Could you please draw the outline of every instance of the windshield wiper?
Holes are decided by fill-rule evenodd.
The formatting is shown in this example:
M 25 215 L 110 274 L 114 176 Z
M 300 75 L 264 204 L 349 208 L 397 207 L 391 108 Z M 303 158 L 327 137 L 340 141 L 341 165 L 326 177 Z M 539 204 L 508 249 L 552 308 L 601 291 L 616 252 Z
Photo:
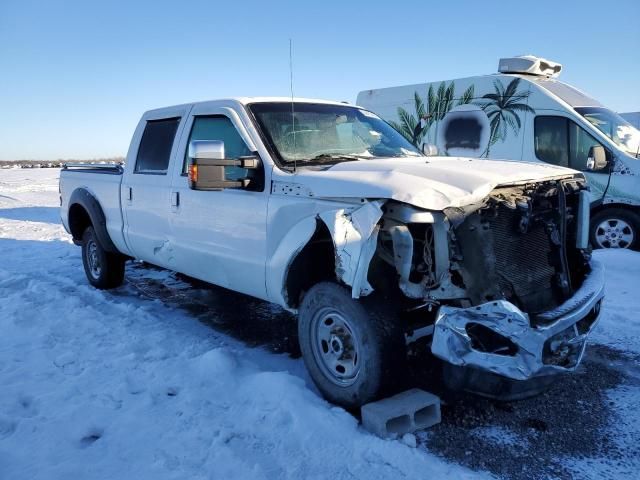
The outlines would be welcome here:
M 309 160 L 300 162 L 307 165 L 314 164 L 320 164 L 335 163 L 349 161 L 356 161 L 370 157 L 354 155 L 342 154 L 330 154 L 325 153 L 318 155 Z

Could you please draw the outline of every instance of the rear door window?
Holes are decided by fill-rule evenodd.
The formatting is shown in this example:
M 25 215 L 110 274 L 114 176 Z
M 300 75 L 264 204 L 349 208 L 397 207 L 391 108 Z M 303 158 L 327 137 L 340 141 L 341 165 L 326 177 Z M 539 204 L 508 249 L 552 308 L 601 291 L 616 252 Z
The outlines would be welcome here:
M 170 159 L 172 147 L 180 120 L 180 118 L 168 118 L 170 119 L 153 120 L 147 121 L 138 150 L 134 172 L 137 173 L 160 174 L 166 174 Z

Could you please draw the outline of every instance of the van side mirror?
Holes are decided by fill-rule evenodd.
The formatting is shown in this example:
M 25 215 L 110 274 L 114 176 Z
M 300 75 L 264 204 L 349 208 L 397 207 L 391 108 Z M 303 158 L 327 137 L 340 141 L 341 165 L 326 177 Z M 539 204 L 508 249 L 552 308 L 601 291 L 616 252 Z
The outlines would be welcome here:
M 586 166 L 587 170 L 592 171 L 598 171 L 606 168 L 608 164 L 606 156 L 606 152 L 603 146 L 599 145 L 595 145 L 590 148 L 587 159 Z
M 244 178 L 232 180 L 227 179 L 227 172 L 225 167 L 238 167 L 242 169 L 258 169 L 260 160 L 256 157 L 243 157 L 236 159 L 225 159 L 225 153 L 224 142 L 216 140 L 207 140 L 205 141 L 192 141 L 189 145 L 188 179 L 190 188 L 194 190 L 222 190 L 226 188 L 246 188 L 250 182 L 250 178 Z
M 422 153 L 426 156 L 437 156 L 438 154 L 438 150 L 437 146 L 433 144 L 423 143 L 422 146 Z

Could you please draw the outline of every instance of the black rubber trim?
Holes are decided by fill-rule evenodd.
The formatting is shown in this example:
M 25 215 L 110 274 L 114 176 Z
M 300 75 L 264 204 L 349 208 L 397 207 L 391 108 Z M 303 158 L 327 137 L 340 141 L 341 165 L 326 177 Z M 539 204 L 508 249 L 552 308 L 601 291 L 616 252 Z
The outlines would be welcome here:
M 106 228 L 106 219 L 101 206 L 96 198 L 84 188 L 77 188 L 70 197 L 68 213 L 73 205 L 77 204 L 83 207 L 88 214 L 99 241 L 101 245 L 106 251 L 114 253 L 120 253 L 111 240 Z M 69 219 L 69 225 L 71 225 L 71 219 Z M 77 239 L 74 238 L 74 244 Z

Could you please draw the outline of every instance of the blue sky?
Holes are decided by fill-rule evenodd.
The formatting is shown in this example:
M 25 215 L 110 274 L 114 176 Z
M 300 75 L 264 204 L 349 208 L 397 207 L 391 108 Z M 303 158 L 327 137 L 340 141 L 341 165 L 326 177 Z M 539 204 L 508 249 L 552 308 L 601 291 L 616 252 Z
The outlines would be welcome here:
M 640 1 L 454 1 L 337 1 L 329 0 L 293 2 L 265 1 L 152 1 L 0 0 L 0 160 L 23 159 L 89 158 L 125 155 L 130 137 L 141 113 L 148 109 L 178 103 L 231 96 L 289 94 L 288 41 L 294 40 L 294 90 L 296 95 L 352 101 L 364 89 L 447 79 L 496 72 L 498 57 L 531 53 L 564 63 L 563 80 L 577 86 L 616 111 L 640 111 Z

